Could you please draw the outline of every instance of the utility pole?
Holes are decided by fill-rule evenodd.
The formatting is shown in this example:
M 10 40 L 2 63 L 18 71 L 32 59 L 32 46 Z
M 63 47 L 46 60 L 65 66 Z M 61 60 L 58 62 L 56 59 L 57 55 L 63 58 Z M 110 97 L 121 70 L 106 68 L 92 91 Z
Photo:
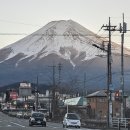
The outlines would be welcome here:
M 112 105 L 111 96 L 110 85 L 111 87 L 110 82 L 110 78 L 112 78 L 112 76 L 110 74 L 110 69 L 111 71 L 110 66 L 110 44 L 109 43 L 111 42 L 108 41 L 107 47 L 107 51 L 103 46 L 103 48 L 99 46 L 98 46 L 95 44 L 93 44 L 93 46 L 102 50 L 102 51 L 106 51 L 107 53 L 107 93 L 106 91 L 108 101 L 107 106 L 108 104 L 107 110 L 108 108 L 107 113 L 107 126 L 109 129 L 111 122 L 112 124 Z
M 61 81 L 61 74 L 62 64 L 60 63 L 58 64 L 59 76 L 59 81 L 58 85 L 60 85 Z
M 52 108 L 52 113 L 53 115 L 51 116 L 54 116 L 56 104 L 55 90 L 56 85 L 55 82 L 55 70 L 56 66 L 53 64 L 54 65 L 48 67 L 52 67 L 52 69 L 53 73 L 52 71 L 53 82 L 52 95 L 52 103 L 51 103 L 52 105 L 51 110 Z
M 35 95 L 36 99 L 35 104 L 35 111 L 39 110 L 38 109 L 38 74 L 37 76 L 37 85 L 35 89 Z
M 108 70 L 107 68 L 108 74 L 107 78 L 108 76 L 107 83 L 107 91 L 108 105 L 107 121 L 107 126 L 110 127 L 112 126 L 112 115 L 113 117 L 112 113 L 113 115 L 112 106 L 112 88 L 113 90 L 112 83 L 112 68 L 111 70 L 112 62 L 111 47 L 111 32 L 114 31 L 115 31 L 116 26 L 112 26 L 111 24 L 110 17 L 109 18 L 109 24 L 108 25 L 104 25 L 101 27 L 106 29 L 103 29 L 109 32 L 109 40 L 108 44 L 107 57 L 108 57 L 107 60 L 107 66 Z
M 55 81 L 55 67 L 57 66 L 54 65 L 52 66 L 53 70 L 53 83 L 52 96 L 52 108 L 53 116 L 54 116 L 56 104 L 55 95 L 55 86 L 56 88 Z
M 86 87 L 86 73 L 84 73 L 84 85 L 83 96 L 84 98 L 87 94 Z
M 129 29 L 128 31 L 127 29 L 127 25 L 124 21 L 124 13 L 123 16 L 123 23 L 122 27 L 120 23 L 120 29 L 117 30 L 116 28 L 115 30 L 116 26 L 112 26 L 111 24 L 110 17 L 109 18 L 109 24 L 105 26 L 104 25 L 101 27 L 106 29 L 103 29 L 109 32 L 109 34 L 108 49 L 106 50 L 100 47 L 95 44 L 92 45 L 102 50 L 108 51 L 107 52 L 107 66 L 108 70 L 106 71 L 108 71 L 107 82 L 107 90 L 108 106 L 107 122 L 107 126 L 110 127 L 111 127 L 112 123 L 112 95 L 111 95 L 113 90 L 112 83 L 112 73 L 111 66 L 112 62 L 111 49 L 111 32 L 114 31 L 120 31 L 121 34 L 122 32 L 121 37 L 121 88 L 122 96 L 121 111 L 121 116 L 122 118 L 125 117 L 125 107 L 124 92 L 124 60 L 123 58 L 124 54 L 123 50 L 124 46 L 124 33 L 127 33 L 125 32 L 130 31 Z
M 121 82 L 120 80 L 121 86 L 121 91 L 122 95 L 121 93 L 122 97 L 121 100 L 122 98 L 121 103 L 121 118 L 125 118 L 125 107 L 124 92 L 124 33 L 126 33 L 127 29 L 127 25 L 124 21 L 124 12 L 123 15 L 123 21 L 122 26 L 120 23 L 120 27 L 121 39 Z

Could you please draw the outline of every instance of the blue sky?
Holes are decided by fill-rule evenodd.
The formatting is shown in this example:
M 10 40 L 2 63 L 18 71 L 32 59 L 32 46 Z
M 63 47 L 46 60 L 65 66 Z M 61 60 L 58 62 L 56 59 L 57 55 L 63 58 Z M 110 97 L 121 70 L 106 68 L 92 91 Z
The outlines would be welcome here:
M 121 22 L 122 22 L 122 13 L 126 14 L 125 15 L 125 20 L 128 24 L 128 28 L 130 31 L 130 0 L 0 0 L 0 34 L 5 33 L 25 33 L 29 34 L 37 30 L 47 24 L 48 22 L 56 20 L 66 20 L 71 19 L 77 22 L 95 33 L 97 33 L 103 24 L 108 24 L 108 18 L 111 17 L 111 20 L 112 24 L 117 25 Z M 0 48 L 1 48 L 15 42 L 16 41 L 26 36 L 24 35 L 0 35 Z M 125 36 L 125 45 L 130 48 L 130 32 L 128 32 Z M 112 40 L 117 42 L 120 43 L 120 37 L 118 32 L 117 36 L 112 36 Z

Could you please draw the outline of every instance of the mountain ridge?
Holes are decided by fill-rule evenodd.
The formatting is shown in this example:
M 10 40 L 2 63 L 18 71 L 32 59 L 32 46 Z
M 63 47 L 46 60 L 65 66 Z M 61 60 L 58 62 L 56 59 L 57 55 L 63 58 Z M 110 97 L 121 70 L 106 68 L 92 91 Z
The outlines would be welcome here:
M 60 77 L 65 78 L 63 82 L 67 82 L 72 78 L 73 80 L 77 78 L 76 83 L 78 79 L 83 80 L 83 76 L 86 71 L 88 78 L 93 79 L 93 76 L 98 76 L 103 74 L 105 78 L 98 82 L 97 78 L 91 82 L 90 86 L 106 86 L 107 76 L 107 60 L 108 59 L 97 57 L 103 55 L 107 56 L 106 52 L 105 52 L 93 46 L 95 44 L 101 46 L 104 39 L 100 39 L 97 35 L 85 28 L 79 24 L 71 20 L 61 20 L 59 21 L 53 21 L 49 23 L 40 29 L 26 37 L 12 44 L 0 49 L 0 67 L 1 71 L 0 75 L 1 79 L 0 80 L 0 84 L 4 84 L 22 81 L 26 79 L 31 81 L 35 79 L 36 75 L 39 75 L 39 72 L 43 74 L 42 78 L 42 82 L 50 83 L 48 77 L 52 77 L 52 71 L 48 66 L 55 66 L 60 63 L 61 63 L 63 67 L 61 71 L 63 71 Z M 121 46 L 115 43 L 112 43 L 112 48 L 115 48 L 112 51 L 113 62 L 112 64 L 113 72 L 120 72 L 120 50 Z M 125 70 L 129 70 L 129 64 L 130 51 L 124 47 L 124 52 L 129 56 L 124 58 L 128 60 L 126 60 Z M 120 75 L 121 74 L 116 75 L 115 85 L 119 87 L 119 80 L 117 85 L 117 81 Z M 52 83 L 52 78 L 51 79 L 51 85 Z
M 15 43 L 8 46 L 3 49 L 9 49 L 7 50 L 10 54 L 5 60 L 12 58 L 19 53 L 23 54 L 23 59 L 20 59 L 20 61 L 26 58 L 33 56 L 32 60 L 38 57 L 39 58 L 44 58 L 42 57 L 49 55 L 47 54 L 55 53 L 65 59 L 69 59 L 73 66 L 74 64 L 72 60 L 71 62 L 71 53 L 75 52 L 75 57 L 79 57 L 77 56 L 81 54 L 79 53 L 85 52 L 84 47 L 86 47 L 86 40 L 87 38 L 87 43 L 93 41 L 90 39 L 82 36 L 88 35 L 89 32 L 92 36 L 93 35 L 95 34 L 86 29 L 80 25 L 76 23 L 71 20 L 66 21 L 62 20 L 60 21 L 54 21 L 49 23 L 45 26 L 37 31 Z M 90 53 L 89 55 L 87 58 L 91 57 L 90 56 Z M 75 28 L 73 27 L 77 26 L 79 27 Z M 80 33 L 77 32 L 80 30 Z M 91 44 L 90 47 L 92 47 Z M 70 49 L 69 51 L 67 50 Z M 77 50 L 77 54 L 76 52 Z

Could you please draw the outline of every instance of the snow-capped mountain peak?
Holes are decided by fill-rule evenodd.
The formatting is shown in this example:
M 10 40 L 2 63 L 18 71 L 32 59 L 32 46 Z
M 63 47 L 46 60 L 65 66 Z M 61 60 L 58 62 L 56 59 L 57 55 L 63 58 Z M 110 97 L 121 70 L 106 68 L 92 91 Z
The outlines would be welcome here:
M 71 20 L 65 21 L 67 20 L 62 20 L 58 21 L 53 21 L 49 23 L 42 28 L 28 36 L 2 49 L 6 50 L 11 50 L 8 52 L 10 52 L 5 59 L 2 59 L 1 62 L 8 60 L 11 58 L 12 58 L 19 54 L 22 54 L 22 58 L 20 58 L 18 62 L 22 61 L 23 59 L 30 58 L 29 62 L 30 61 L 33 60 L 36 58 L 40 59 L 43 58 L 48 55 L 54 53 L 63 58 L 63 59 L 70 60 L 70 62 L 74 67 L 75 65 L 74 60 L 79 57 L 82 57 L 81 61 L 82 60 L 87 60 L 95 57 L 95 53 L 98 53 L 96 48 L 92 47 L 92 44 L 96 38 L 94 39 L 87 37 L 90 35 L 94 35 L 94 33 L 93 33 L 77 23 Z
M 104 52 L 92 45 L 95 44 L 99 46 L 102 45 L 103 40 L 98 37 L 97 35 L 85 28 L 79 24 L 71 20 L 61 20 L 59 21 L 53 21 L 49 23 L 40 29 L 28 36 L 10 45 L 5 47 L 0 50 L 0 64 L 1 74 L 0 72 L 1 79 L 0 83 L 2 84 L 13 83 L 18 81 L 25 80 L 34 81 L 35 76 L 42 73 L 43 74 L 41 78 L 43 83 L 51 83 L 47 80 L 52 76 L 52 71 L 49 66 L 53 65 L 57 66 L 57 64 L 61 63 L 63 67 L 62 69 L 62 73 L 59 72 L 59 82 L 60 80 L 60 73 L 64 79 L 67 83 L 73 78 L 77 80 L 78 78 L 83 79 L 83 75 L 86 71 L 89 79 L 94 79 L 90 86 L 105 86 L 107 80 L 99 80 L 98 78 L 94 78 L 94 76 L 99 77 L 99 75 L 103 75 L 103 79 L 105 77 L 106 73 L 107 62 L 107 58 L 97 58 L 96 55 L 106 55 L 106 52 Z M 112 60 L 113 58 L 112 66 L 113 72 L 120 72 L 120 56 L 121 46 L 115 43 L 112 43 Z M 129 56 L 125 58 L 125 67 L 128 73 L 129 67 Z M 124 47 L 124 53 L 130 55 L 130 51 Z M 118 79 L 114 80 L 117 85 Z M 113 53 L 120 54 L 118 55 L 113 55 Z M 115 75 L 116 78 L 121 77 L 116 75 Z M 90 80 L 89 84 L 92 81 Z
M 102 43 L 101 39 L 99 39 L 95 37 L 96 35 L 90 31 L 79 24 L 71 20 L 62 20 L 58 21 L 53 21 L 49 23 L 42 28 L 28 36 L 2 49 L 1 51 L 8 52 L 4 58 L 0 59 L 0 62 L 3 62 L 12 58 L 18 55 L 20 55 L 20 57 L 16 64 L 16 65 L 23 60 L 27 58 L 29 58 L 29 62 L 35 59 L 41 59 L 51 54 L 55 54 L 59 56 L 64 59 L 69 60 L 72 65 L 75 66 L 77 60 L 83 61 L 88 60 L 94 58 L 96 54 L 97 55 L 103 53 L 103 52 L 96 48 L 92 46 L 93 43 L 100 44 Z

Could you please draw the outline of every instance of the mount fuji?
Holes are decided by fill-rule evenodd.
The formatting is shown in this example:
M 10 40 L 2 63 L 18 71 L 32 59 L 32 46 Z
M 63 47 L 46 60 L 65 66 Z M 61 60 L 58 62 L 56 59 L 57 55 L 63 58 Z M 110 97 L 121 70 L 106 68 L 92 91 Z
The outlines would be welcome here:
M 103 56 L 107 54 L 96 47 L 92 45 L 95 44 L 101 46 L 104 39 L 102 39 L 97 35 L 74 21 L 70 20 L 62 20 L 58 21 L 53 21 L 49 23 L 37 31 L 26 37 L 10 45 L 5 47 L 0 50 L 0 86 L 4 85 L 25 80 L 32 82 L 36 82 L 36 77 L 39 76 L 39 82 L 47 84 L 52 83 L 53 75 L 52 66 L 55 66 L 55 79 L 57 83 L 59 79 L 60 82 L 66 84 L 64 83 L 71 84 L 75 79 L 75 84 L 74 86 L 78 85 L 79 86 L 83 86 L 84 77 L 84 73 L 86 73 L 86 87 L 102 87 L 106 88 L 107 82 L 107 58 L 102 58 L 97 55 Z M 112 51 L 112 71 L 113 83 L 114 87 L 120 87 L 120 45 L 116 44 L 117 43 L 112 43 L 112 48 L 115 48 Z M 128 80 L 130 57 L 130 50 L 124 48 L 125 57 L 124 61 L 125 61 L 124 66 L 126 74 L 126 85 L 129 84 L 130 80 Z M 62 66 L 60 76 L 58 76 L 59 72 L 57 68 L 59 62 Z M 80 81 L 80 83 L 77 82 Z

